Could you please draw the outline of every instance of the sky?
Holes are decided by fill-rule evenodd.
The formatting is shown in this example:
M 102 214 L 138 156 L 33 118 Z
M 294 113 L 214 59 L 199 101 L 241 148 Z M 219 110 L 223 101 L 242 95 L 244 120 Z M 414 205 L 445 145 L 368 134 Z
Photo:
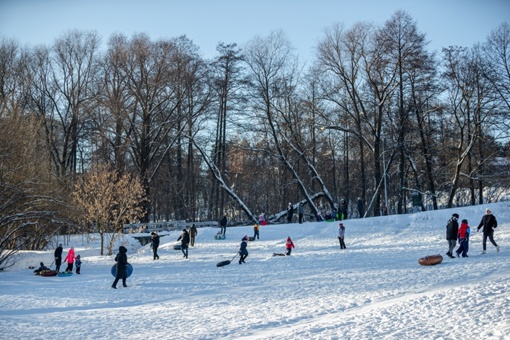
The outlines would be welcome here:
M 0 36 L 17 39 L 23 45 L 50 44 L 64 32 L 73 29 L 99 32 L 105 43 L 112 33 L 123 33 L 130 37 L 135 33 L 146 33 L 153 39 L 176 37 L 185 35 L 197 45 L 205 58 L 215 57 L 217 43 L 237 43 L 240 48 L 255 36 L 265 36 L 274 31 L 281 30 L 286 34 L 303 61 L 314 60 L 314 48 L 323 35 L 325 28 L 337 23 L 342 23 L 348 28 L 358 21 L 366 21 L 382 26 L 398 9 L 407 11 L 430 42 L 430 50 L 440 51 L 442 47 L 454 45 L 469 47 L 478 42 L 483 42 L 492 29 L 510 18 L 510 0 L 362 0 L 358 1 L 346 0 L 207 0 L 86 0 L 0 0 Z
M 181 231 L 161 232 L 160 260 L 154 260 L 149 245 L 142 246 L 132 235 L 125 235 L 120 242 L 128 249 L 127 257 L 134 269 L 124 289 L 120 283 L 116 290 L 110 287 L 114 279 L 110 272 L 115 256 L 99 256 L 98 235 L 72 236 L 68 242 L 61 237 L 46 251 L 27 251 L 19 255 L 16 265 L 0 273 L 0 339 L 194 339 L 333 339 L 510 339 L 510 201 L 499 203 L 409 214 L 344 220 L 346 250 L 341 250 L 337 238 L 338 222 L 308 222 L 301 224 L 277 224 L 260 227 L 260 240 L 249 242 L 246 263 L 240 265 L 235 258 L 230 265 L 218 268 L 215 263 L 234 258 L 244 235 L 253 235 L 253 225 L 228 227 L 225 240 L 214 240 L 218 228 L 199 228 L 195 247 L 190 247 L 188 260 L 173 248 Z M 53 250 L 58 242 L 64 243 L 64 257 L 72 245 L 82 260 L 81 273 L 66 277 L 43 277 L 34 275 L 32 270 L 42 261 L 53 268 Z M 454 212 L 471 225 L 470 249 L 467 258 L 446 258 L 445 225 Z M 494 236 L 501 249 L 499 253 L 490 243 L 482 256 L 482 235 L 475 229 L 488 206 L 499 221 Z M 427 267 L 417 264 L 420 257 L 443 253 L 443 263 Z M 288 235 L 296 245 L 290 256 L 271 256 L 285 251 L 284 243 Z

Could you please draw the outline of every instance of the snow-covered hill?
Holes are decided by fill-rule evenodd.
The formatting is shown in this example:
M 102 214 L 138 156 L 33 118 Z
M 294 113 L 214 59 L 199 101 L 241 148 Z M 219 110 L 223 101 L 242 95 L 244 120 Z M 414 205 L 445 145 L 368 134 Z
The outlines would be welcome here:
M 51 339 L 58 337 L 77 339 L 353 339 L 457 339 L 510 339 L 510 211 L 508 202 L 396 216 L 389 216 L 345 221 L 347 250 L 340 250 L 337 238 L 338 222 L 273 225 L 261 227 L 261 240 L 249 242 L 247 263 L 240 265 L 235 261 L 222 268 L 215 267 L 217 262 L 231 259 L 237 252 L 241 238 L 246 234 L 253 235 L 253 226 L 227 228 L 227 240 L 214 240 L 215 228 L 199 229 L 195 247 L 190 249 L 188 261 L 173 247 L 180 232 L 173 232 L 161 237 L 160 260 L 153 261 L 149 244 L 143 247 L 135 240 L 128 236 L 128 260 L 135 267 L 127 288 L 111 289 L 113 278 L 110 273 L 114 256 L 99 256 L 98 243 L 79 236 L 71 241 L 83 262 L 81 275 L 66 277 L 35 277 L 28 266 L 37 266 L 40 261 L 50 264 L 53 258 L 52 252 L 29 252 L 21 255 L 16 266 L 0 275 L 0 326 L 2 339 Z M 421 267 L 417 260 L 426 255 L 446 253 L 445 224 L 453 212 L 467 219 L 472 229 L 469 258 L 446 259 L 437 266 Z M 502 249 L 499 253 L 489 243 L 487 254 L 481 255 L 482 234 L 475 230 L 487 206 L 491 208 L 499 223 L 494 237 Z M 274 252 L 284 252 L 284 242 L 289 235 L 297 246 L 290 257 L 271 257 Z

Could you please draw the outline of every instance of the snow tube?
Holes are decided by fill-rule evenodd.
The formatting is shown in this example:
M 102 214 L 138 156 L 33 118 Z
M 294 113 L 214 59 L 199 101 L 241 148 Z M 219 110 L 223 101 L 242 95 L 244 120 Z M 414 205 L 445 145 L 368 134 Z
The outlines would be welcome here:
M 273 257 L 278 256 L 286 256 L 286 254 L 282 253 L 273 253 Z
M 443 258 L 441 255 L 437 254 L 435 255 L 431 255 L 423 257 L 418 260 L 418 263 L 423 266 L 429 266 L 436 265 L 442 262 Z
M 182 250 L 182 248 L 181 244 L 176 244 L 178 245 L 174 245 L 173 248 L 175 250 Z
M 133 268 L 131 264 L 128 263 L 126 266 L 126 272 L 127 276 L 125 277 L 130 277 L 133 272 Z M 115 277 L 116 277 L 117 268 L 116 264 L 112 266 L 111 270 L 111 274 Z
M 64 277 L 71 276 L 74 274 L 71 272 L 60 272 L 56 275 L 59 277 Z
M 38 275 L 43 276 L 56 276 L 57 274 L 57 272 L 53 270 L 43 270 L 39 272 Z
M 225 237 L 224 235 L 216 235 L 215 234 L 214 239 L 218 240 L 222 240 L 226 238 Z

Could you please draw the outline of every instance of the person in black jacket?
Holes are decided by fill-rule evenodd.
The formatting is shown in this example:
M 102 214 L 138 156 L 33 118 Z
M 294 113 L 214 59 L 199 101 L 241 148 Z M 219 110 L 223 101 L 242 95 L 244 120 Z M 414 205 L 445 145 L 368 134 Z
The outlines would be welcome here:
M 184 256 L 182 257 L 187 258 L 188 258 L 188 248 L 190 240 L 189 234 L 187 230 L 185 229 L 183 229 L 183 233 L 181 234 L 177 240 L 178 242 L 180 239 L 181 243 L 181 250 Z
M 153 260 L 159 259 L 159 254 L 158 256 L 157 252 L 160 242 L 160 238 L 156 231 L 153 231 L 151 234 L 151 247 L 153 251 Z
M 497 227 L 497 221 L 494 215 L 492 215 L 491 210 L 487 208 L 486 213 L 482 218 L 480 223 L 477 228 L 477 233 L 483 226 L 483 250 L 481 254 L 486 254 L 486 243 L 488 237 L 490 241 L 496 248 L 496 251 L 499 252 L 501 248 L 495 242 L 493 237 L 494 231 Z
M 448 242 L 449 248 L 447 253 L 445 254 L 451 258 L 455 258 L 452 253 L 455 247 L 456 247 L 458 235 L 458 227 L 459 229 L 458 221 L 459 215 L 455 213 L 454 213 L 450 219 L 449 220 L 446 226 L 446 239 Z
M 244 260 L 245 260 L 248 255 L 247 246 L 248 236 L 245 235 L 242 239 L 241 245 L 240 246 L 239 253 L 240 257 L 239 264 L 246 263 Z
M 123 287 L 127 287 L 126 281 L 127 277 L 127 250 L 124 246 L 120 246 L 119 248 L 119 252 L 116 256 L 115 258 L 116 264 L 116 277 L 111 287 L 115 289 L 117 288 L 116 286 L 119 280 L 122 279 Z
M 56 267 L 55 271 L 58 273 L 60 271 L 60 267 L 62 262 L 62 257 L 63 249 L 62 244 L 59 244 L 54 253 Z
M 225 236 L 226 232 L 227 223 L 228 223 L 226 215 L 224 215 L 220 221 L 219 223 L 221 228 L 220 230 L 222 235 Z

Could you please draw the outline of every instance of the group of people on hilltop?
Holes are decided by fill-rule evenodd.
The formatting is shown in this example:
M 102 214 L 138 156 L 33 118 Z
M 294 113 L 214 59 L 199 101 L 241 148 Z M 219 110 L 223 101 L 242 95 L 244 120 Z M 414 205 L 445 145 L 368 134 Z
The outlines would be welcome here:
M 59 274 L 62 261 L 67 262 L 67 267 L 65 272 L 69 273 L 73 271 L 73 265 L 77 266 L 76 267 L 76 274 L 80 274 L 81 266 L 81 260 L 80 255 L 75 255 L 74 247 L 70 247 L 68 253 L 64 259 L 62 258 L 63 250 L 62 244 L 59 244 L 57 248 L 56 248 L 54 252 L 54 256 L 56 267 L 55 271 Z
M 460 228 L 458 223 L 459 217 L 458 213 L 454 213 L 447 223 L 446 228 L 446 239 L 448 242 L 448 252 L 445 254 L 451 258 L 455 258 L 453 253 L 458 241 L 459 246 L 455 252 L 457 257 L 468 257 L 470 229 L 467 219 L 462 219 L 460 226 Z M 500 248 L 494 240 L 494 231 L 497 227 L 497 220 L 488 207 L 485 214 L 482 218 L 477 228 L 477 232 L 482 228 L 483 236 L 483 241 L 482 243 L 483 249 L 481 254 L 486 254 L 486 250 L 487 238 L 496 247 L 496 251 L 499 252 Z

